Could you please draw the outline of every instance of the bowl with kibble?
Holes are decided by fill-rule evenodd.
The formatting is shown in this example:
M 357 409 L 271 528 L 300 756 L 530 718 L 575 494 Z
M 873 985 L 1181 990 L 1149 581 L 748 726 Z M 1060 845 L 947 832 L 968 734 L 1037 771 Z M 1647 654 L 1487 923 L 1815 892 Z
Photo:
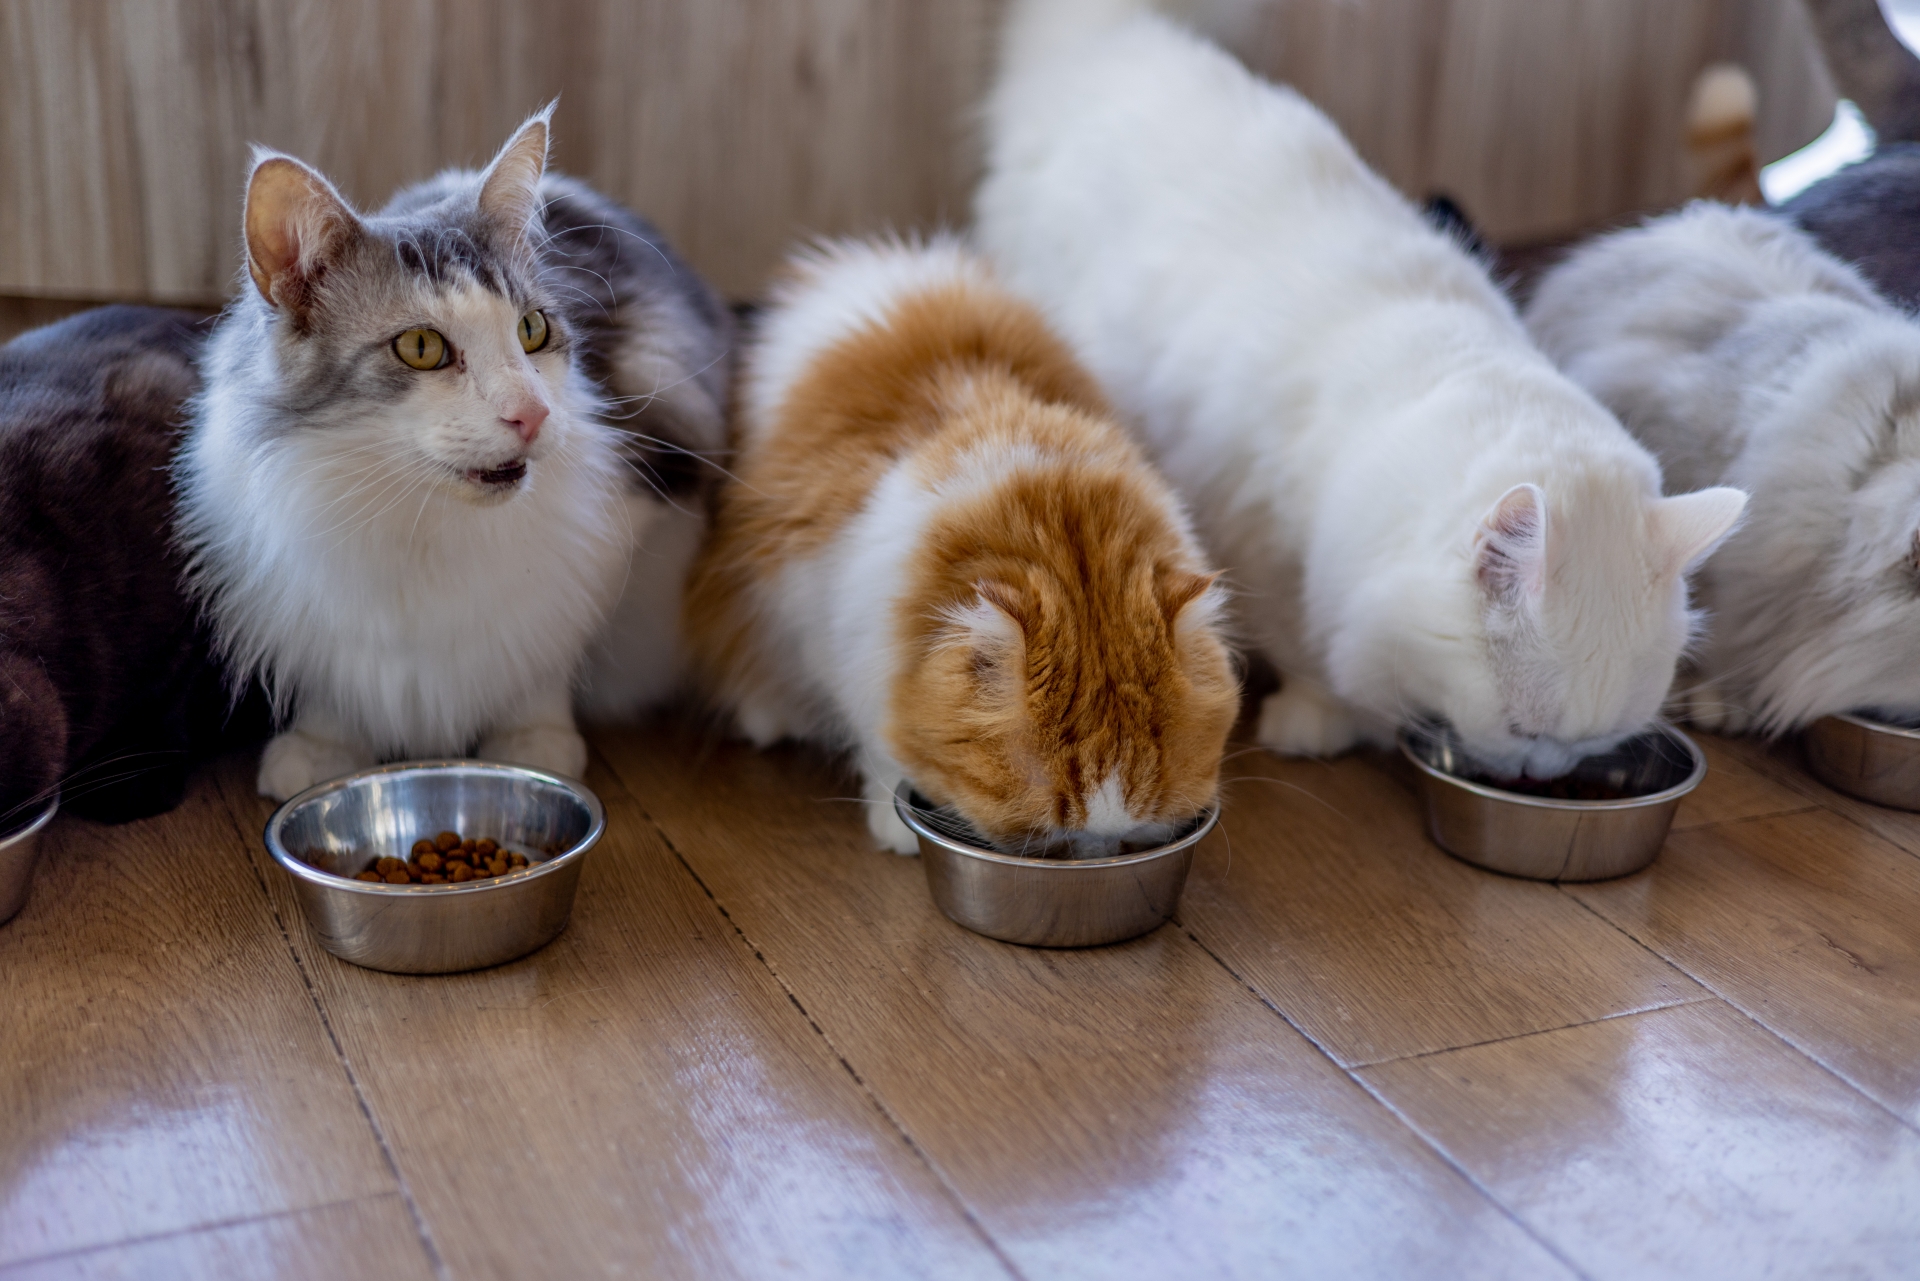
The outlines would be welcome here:
M 303 911 L 322 944 L 338 958 L 369 969 L 412 974 L 447 973 L 484 968 L 520 958 L 552 941 L 567 925 L 583 861 L 604 830 L 604 811 L 597 797 L 577 781 L 517 766 L 472 760 L 402 762 L 368 769 L 320 784 L 288 800 L 269 820 L 263 838 L 271 857 L 289 874 Z
M 1698 745 L 1677 729 L 1663 722 L 1607 751 L 1581 760 L 1569 773 L 1550 780 L 1503 777 L 1471 758 L 1448 726 L 1423 724 L 1401 730 L 1400 750 L 1417 772 L 1432 839 L 1450 854 L 1484 869 L 1537 880 L 1571 882 L 1611 879 L 1640 871 L 1656 858 L 1682 799 L 1704 779 L 1708 763 Z
M 1053 845 L 1018 854 L 998 849 L 952 809 L 931 802 L 904 781 L 893 796 L 897 814 L 915 835 L 933 899 L 946 917 L 973 932 L 1008 942 L 1039 947 L 1083 947 L 1123 942 L 1157 928 L 1173 915 L 1189 872 L 1195 847 L 1214 828 L 1218 810 L 1205 810 L 1161 845 L 1122 845 L 1114 854 L 1077 858 L 1071 846 Z

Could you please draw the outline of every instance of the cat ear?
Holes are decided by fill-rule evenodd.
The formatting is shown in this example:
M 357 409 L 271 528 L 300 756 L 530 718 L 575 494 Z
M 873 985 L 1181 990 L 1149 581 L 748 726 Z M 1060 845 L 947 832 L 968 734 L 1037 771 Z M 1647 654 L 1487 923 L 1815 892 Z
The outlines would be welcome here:
M 974 584 L 976 595 L 970 603 L 950 607 L 943 613 L 947 626 L 941 646 L 966 650 L 978 675 L 999 667 L 1003 660 L 1019 652 L 1025 643 L 1028 620 L 1028 606 L 1023 592 L 1011 585 L 998 580 L 982 580 Z
M 292 157 L 259 150 L 249 180 L 243 221 L 249 274 L 264 299 L 278 309 L 299 313 L 307 304 L 309 287 L 325 265 L 359 229 L 359 221 L 347 203 L 321 174 Z
M 513 237 L 519 238 L 528 234 L 540 208 L 539 185 L 546 167 L 550 130 L 550 119 L 557 104 L 556 99 L 526 121 L 508 141 L 487 168 L 479 197 L 479 208 L 486 218 Z
M 1532 483 L 1522 483 L 1508 490 L 1482 518 L 1475 539 L 1475 576 L 1492 601 L 1512 605 L 1537 598 L 1543 593 L 1546 578 L 1547 510 L 1544 492 Z
M 1218 611 L 1220 593 L 1211 592 L 1220 576 L 1218 572 L 1201 574 L 1185 570 L 1161 567 L 1157 574 L 1156 589 L 1164 617 L 1171 623 L 1193 623 L 1211 621 Z
M 1658 500 L 1654 505 L 1651 517 L 1651 529 L 1655 553 L 1664 574 L 1672 578 L 1686 572 L 1713 551 L 1736 527 L 1744 511 L 1748 495 L 1737 489 L 1718 487 Z

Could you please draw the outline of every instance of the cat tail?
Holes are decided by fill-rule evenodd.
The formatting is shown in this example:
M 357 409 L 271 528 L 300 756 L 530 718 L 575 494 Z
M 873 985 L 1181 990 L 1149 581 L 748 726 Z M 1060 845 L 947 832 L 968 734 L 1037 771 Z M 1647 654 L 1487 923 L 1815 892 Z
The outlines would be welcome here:
M 1687 118 L 1685 143 L 1695 196 L 1731 204 L 1763 205 L 1755 138 L 1758 89 L 1746 69 L 1727 62 L 1706 67 L 1694 81 Z

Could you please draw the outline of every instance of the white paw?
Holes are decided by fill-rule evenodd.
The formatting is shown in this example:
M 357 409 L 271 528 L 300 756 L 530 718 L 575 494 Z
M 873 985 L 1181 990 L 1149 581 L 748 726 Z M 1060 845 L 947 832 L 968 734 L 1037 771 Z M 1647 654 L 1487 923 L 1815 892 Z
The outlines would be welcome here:
M 889 794 L 885 804 L 869 804 L 867 811 L 869 829 L 878 845 L 900 855 L 916 855 L 919 851 L 918 839 L 897 814 Z
M 1285 677 L 1282 690 L 1264 698 L 1255 737 L 1262 747 L 1282 756 L 1332 756 L 1355 747 L 1362 737 L 1362 728 L 1357 718 L 1343 705 L 1313 683 Z
M 580 778 L 586 773 L 588 750 L 583 737 L 571 726 L 547 724 L 516 727 L 490 735 L 479 744 L 479 758 L 524 766 L 571 778 Z
M 296 729 L 276 735 L 264 748 L 257 778 L 257 790 L 261 795 L 283 801 L 313 785 L 354 771 L 372 763 L 371 758 L 357 753 L 347 745 L 313 735 Z

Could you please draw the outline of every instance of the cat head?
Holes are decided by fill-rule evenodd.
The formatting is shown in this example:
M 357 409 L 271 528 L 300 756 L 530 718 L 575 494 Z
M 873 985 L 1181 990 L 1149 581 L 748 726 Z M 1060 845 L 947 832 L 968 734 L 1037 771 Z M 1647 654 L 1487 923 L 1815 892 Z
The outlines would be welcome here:
M 1920 331 L 1906 317 L 1888 317 L 1863 330 L 1804 372 L 1756 428 L 1732 476 L 1755 491 L 1755 514 L 1711 567 L 1723 612 L 1714 637 L 1716 665 L 1727 664 L 1725 685 L 1749 706 L 1760 729 L 1782 733 L 1834 712 L 1865 711 L 1903 720 L 1920 715 L 1920 446 Z
M 1083 855 L 1114 852 L 1122 842 L 1161 843 L 1216 800 L 1223 747 L 1238 708 L 1238 681 L 1218 625 L 1225 595 L 1169 518 L 1168 504 L 1129 472 L 1085 465 L 1060 472 L 1042 469 L 973 503 L 946 510 L 927 535 L 918 605 L 909 612 L 906 667 L 894 687 L 891 744 L 901 765 L 926 797 L 953 807 L 997 847 L 1015 853 L 1067 842 Z
M 541 231 L 539 187 L 547 155 L 550 106 L 521 127 L 484 171 L 450 173 L 405 193 L 378 215 L 358 214 L 320 173 L 287 155 L 259 152 L 248 185 L 244 219 L 246 267 L 255 295 L 244 307 L 264 311 L 265 323 L 243 330 L 232 341 L 254 343 L 264 350 L 229 353 L 242 361 L 271 358 L 270 371 L 259 380 L 273 429 L 326 431 L 348 451 L 375 453 L 441 490 L 481 504 L 508 501 L 524 487 L 531 468 L 561 444 L 569 429 L 562 396 L 571 371 L 568 327 L 542 286 L 535 251 Z
M 1551 777 L 1643 728 L 1657 716 L 1694 629 L 1684 576 L 1733 529 L 1745 506 L 1746 494 L 1723 487 L 1665 499 L 1654 495 L 1653 478 L 1588 475 L 1556 484 L 1556 501 L 1535 483 L 1515 484 L 1487 510 L 1458 551 L 1458 572 L 1423 583 L 1389 581 L 1393 623 L 1361 655 L 1377 668 L 1342 673 L 1345 688 L 1374 688 L 1398 705 L 1381 709 L 1398 720 L 1413 716 L 1444 719 L 1456 729 L 1469 753 L 1499 773 Z M 1407 674 L 1396 691 L 1394 672 Z

